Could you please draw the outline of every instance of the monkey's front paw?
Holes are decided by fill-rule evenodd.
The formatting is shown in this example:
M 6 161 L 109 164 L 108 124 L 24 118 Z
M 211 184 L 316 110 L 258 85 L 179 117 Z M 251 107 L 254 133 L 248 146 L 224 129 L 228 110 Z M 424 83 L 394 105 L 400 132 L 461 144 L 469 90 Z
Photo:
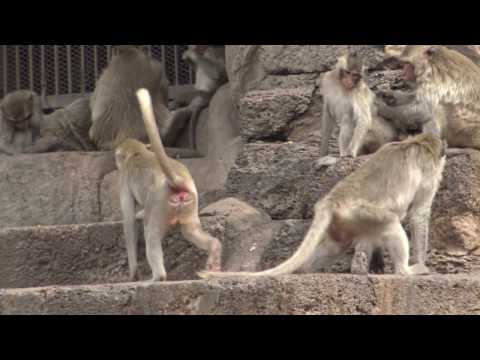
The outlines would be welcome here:
M 340 159 L 331 156 L 327 156 L 318 160 L 315 164 L 315 166 L 316 168 L 327 167 L 335 165 L 339 160 Z
M 167 280 L 167 275 L 165 274 L 161 274 L 163 275 L 154 276 L 151 281 L 152 283 L 161 282 L 166 282 Z
M 145 211 L 143 209 L 142 211 L 138 212 L 136 216 L 136 219 L 139 220 L 143 220 L 145 215 Z
M 425 265 L 423 264 L 418 264 L 411 266 L 410 269 L 412 275 L 421 276 L 430 275 L 431 273 L 430 269 Z

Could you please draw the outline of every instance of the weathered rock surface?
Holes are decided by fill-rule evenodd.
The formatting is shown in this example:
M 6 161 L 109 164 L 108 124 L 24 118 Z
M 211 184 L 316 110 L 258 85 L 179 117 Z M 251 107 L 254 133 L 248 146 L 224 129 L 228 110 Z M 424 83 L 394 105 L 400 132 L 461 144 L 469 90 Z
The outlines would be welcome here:
M 188 282 L 157 284 L 148 283 L 31 289 L 0 290 L 0 315 L 184 315 L 403 315 L 480 315 L 480 278 L 464 276 L 438 276 L 403 278 L 390 276 L 370 277 L 348 276 L 325 275 L 290 276 L 273 279 L 234 280 L 223 282 Z
M 17 288 L 56 285 L 70 285 L 112 283 L 128 280 L 128 268 L 122 227 L 121 223 L 103 223 L 101 224 L 76 225 L 2 229 L 0 233 L 0 288 Z M 254 209 L 236 199 L 229 198 L 211 205 L 201 213 L 202 224 L 207 232 L 219 238 L 223 245 L 223 269 L 231 271 L 253 271 L 276 265 L 290 256 L 303 238 L 305 226 L 304 222 L 272 222 L 269 216 Z M 174 229 L 163 242 L 167 272 L 170 280 L 198 279 L 196 272 L 204 268 L 207 254 L 191 245 Z M 141 274 L 143 279 L 147 279 L 151 276 L 149 267 L 146 262 L 142 228 L 143 224 L 138 222 L 140 241 Z
M 267 91 L 256 91 L 248 93 L 245 97 L 241 99 L 239 107 L 240 111 L 239 115 L 241 119 L 241 131 L 242 135 L 247 141 L 271 139 L 278 140 L 286 140 L 290 123 L 306 112 L 309 108 L 315 88 L 312 86 L 292 89 L 279 89 Z
M 116 168 L 112 154 L 108 153 L 53 153 L 55 154 L 23 155 L 9 157 L 2 156 L 0 163 L 0 226 L 5 227 L 59 224 L 87 223 L 96 222 L 101 220 L 98 194 L 103 177 Z
M 318 148 L 305 144 L 247 144 L 230 173 L 227 185 L 228 194 L 243 200 L 255 207 L 265 211 L 274 219 L 312 219 L 314 204 L 325 195 L 341 180 L 363 164 L 367 157 L 355 159 L 345 159 L 330 167 L 319 167 L 315 165 L 319 157 Z M 447 273 L 478 271 L 480 242 L 480 194 L 479 190 L 480 164 L 480 151 L 466 150 L 459 155 L 449 156 L 442 186 L 435 201 L 431 223 L 432 260 L 432 265 L 438 272 Z
M 332 68 L 336 62 L 338 56 L 348 49 L 355 49 L 367 57 L 367 63 L 369 67 L 376 67 L 382 60 L 381 53 L 368 45 L 235 45 L 226 47 L 227 67 L 234 103 L 238 103 L 241 98 L 249 91 L 274 89 L 279 87 L 294 88 L 299 86 L 315 86 L 316 82 L 318 75 Z
M 33 155 L 2 156 L 0 167 L 0 226 L 5 227 L 80 224 L 121 220 L 117 183 L 118 174 L 112 153 L 75 153 L 57 153 Z M 195 180 L 202 199 L 202 206 L 208 205 L 209 201 L 218 199 L 217 195 L 223 192 L 228 172 L 224 161 L 201 158 L 179 160 L 188 166 Z

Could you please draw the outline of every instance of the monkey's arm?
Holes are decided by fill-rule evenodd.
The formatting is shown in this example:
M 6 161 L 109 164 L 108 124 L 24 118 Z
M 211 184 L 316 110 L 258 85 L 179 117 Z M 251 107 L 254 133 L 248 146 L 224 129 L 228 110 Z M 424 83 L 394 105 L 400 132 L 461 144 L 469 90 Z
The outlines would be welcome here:
M 1 152 L 7 155 L 13 155 L 19 153 L 14 145 L 14 133 L 7 125 L 3 125 L 1 126 L 0 127 L 0 152 Z M 0 121 L 1 123 L 1 118 Z
M 320 152 L 320 156 L 323 157 L 328 156 L 329 142 L 334 126 L 334 120 L 330 113 L 327 101 L 324 99 L 323 111 L 322 120 L 322 140 Z
M 432 118 L 425 110 L 425 109 L 418 104 L 413 103 L 409 105 L 394 107 L 387 105 L 380 101 L 376 102 L 377 112 L 379 116 L 392 123 L 397 130 L 403 133 L 421 132 L 423 125 L 427 124 Z
M 178 158 L 182 159 L 193 158 L 200 158 L 205 157 L 197 151 L 196 150 L 180 148 L 165 148 L 166 152 L 168 156 L 175 159 Z
M 59 145 L 60 141 L 57 137 L 50 134 L 40 138 L 31 148 L 25 151 L 25 153 L 32 153 L 36 154 L 41 153 L 46 153 L 52 150 L 58 145 Z
M 416 99 L 416 93 L 415 91 L 409 92 L 394 90 L 395 91 L 381 92 L 379 93 L 379 97 L 383 99 L 388 105 L 393 106 L 400 106 L 409 104 L 415 101 Z
M 347 149 L 347 154 L 353 157 L 357 157 L 360 150 L 363 144 L 363 142 L 368 131 L 368 124 L 371 124 L 372 120 L 371 118 L 371 114 L 367 113 L 363 113 L 361 114 L 355 115 L 358 120 L 356 125 L 353 131 L 353 135 L 349 145 Z

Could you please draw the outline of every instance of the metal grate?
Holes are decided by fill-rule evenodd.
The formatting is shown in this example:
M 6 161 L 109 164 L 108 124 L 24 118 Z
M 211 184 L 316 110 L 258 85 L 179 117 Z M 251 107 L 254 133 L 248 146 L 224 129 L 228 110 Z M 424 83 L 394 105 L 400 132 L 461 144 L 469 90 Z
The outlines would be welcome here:
M 8 93 L 20 89 L 31 89 L 41 95 L 44 86 L 49 104 L 63 103 L 61 99 L 71 99 L 82 94 L 90 93 L 94 90 L 96 81 L 108 63 L 113 45 L 0 45 L 0 99 Z M 187 45 L 143 45 L 146 51 L 164 64 L 165 70 L 170 83 L 174 87 L 191 85 L 194 80 L 193 72 L 189 64 L 181 60 L 183 52 L 187 49 Z

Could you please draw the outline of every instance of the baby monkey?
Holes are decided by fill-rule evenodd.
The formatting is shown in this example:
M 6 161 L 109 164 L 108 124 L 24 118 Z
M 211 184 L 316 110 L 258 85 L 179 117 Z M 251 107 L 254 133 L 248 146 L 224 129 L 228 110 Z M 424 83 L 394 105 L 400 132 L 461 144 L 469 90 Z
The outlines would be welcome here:
M 171 226 L 180 225 L 181 231 L 185 238 L 199 248 L 208 251 L 207 269 L 213 271 L 219 271 L 221 267 L 221 253 L 222 249 L 220 241 L 203 231 L 198 214 L 198 195 L 195 183 L 188 169 L 178 161 L 168 158 L 162 143 L 156 122 L 150 94 L 147 89 L 142 89 L 137 92 L 137 96 L 153 152 L 149 151 L 144 144 L 136 140 L 129 139 L 122 143 L 116 150 L 115 155 L 117 166 L 121 174 L 121 187 L 120 191 L 121 205 L 124 221 L 124 230 L 126 241 L 131 281 L 138 280 L 137 250 L 138 244 L 135 214 L 135 204 L 140 205 L 144 210 L 144 224 L 147 258 L 153 274 L 153 281 L 165 281 L 167 277 L 163 258 L 162 241 Z
M 339 58 L 335 69 L 325 75 L 322 81 L 322 91 L 324 99 L 324 106 L 322 120 L 322 134 L 321 157 L 328 156 L 329 141 L 334 127 L 338 121 L 340 127 L 339 146 L 341 157 L 355 157 L 374 153 L 384 144 L 406 138 L 410 135 L 421 133 L 423 125 L 430 119 L 418 118 L 402 118 L 398 117 L 386 118 L 379 116 L 377 107 L 381 104 L 368 86 L 365 80 L 365 73 L 364 58 L 359 54 L 352 52 Z

